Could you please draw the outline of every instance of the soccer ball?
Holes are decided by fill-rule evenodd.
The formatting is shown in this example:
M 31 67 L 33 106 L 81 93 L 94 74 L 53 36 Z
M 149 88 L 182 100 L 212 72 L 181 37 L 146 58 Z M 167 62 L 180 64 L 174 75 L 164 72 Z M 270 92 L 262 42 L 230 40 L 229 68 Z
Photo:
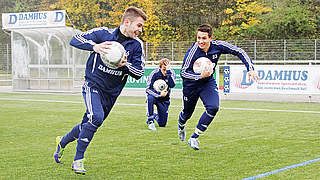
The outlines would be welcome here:
M 159 79 L 155 81 L 153 85 L 153 89 L 157 91 L 157 92 L 161 92 L 165 90 L 167 90 L 168 86 L 166 82 L 162 79 Z
M 126 52 L 123 46 L 119 43 L 115 41 L 111 41 L 112 44 L 108 46 L 111 48 L 106 50 L 107 53 L 102 52 L 102 56 L 101 58 L 103 62 L 107 65 L 114 67 L 117 67 L 121 62 L 124 58 L 125 56 L 125 52 Z
M 196 73 L 200 73 L 204 70 L 203 69 L 207 68 L 212 69 L 214 68 L 214 63 L 211 62 L 211 60 L 205 57 L 201 57 L 199 58 L 194 62 L 193 67 L 193 71 Z

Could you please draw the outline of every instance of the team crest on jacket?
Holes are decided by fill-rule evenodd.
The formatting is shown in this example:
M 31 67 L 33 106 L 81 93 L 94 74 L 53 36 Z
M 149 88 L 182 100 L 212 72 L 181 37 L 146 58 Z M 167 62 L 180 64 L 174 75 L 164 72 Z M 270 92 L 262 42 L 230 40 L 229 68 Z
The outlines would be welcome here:
M 130 53 L 130 51 L 126 51 L 125 56 L 127 56 L 128 57 Z
M 214 59 L 218 58 L 218 55 L 217 54 L 213 54 L 212 57 L 212 59 Z

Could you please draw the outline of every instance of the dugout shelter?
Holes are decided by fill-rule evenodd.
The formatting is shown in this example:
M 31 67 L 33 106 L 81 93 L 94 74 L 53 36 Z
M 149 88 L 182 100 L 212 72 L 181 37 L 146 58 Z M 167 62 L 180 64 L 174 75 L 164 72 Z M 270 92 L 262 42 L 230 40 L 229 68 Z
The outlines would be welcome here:
M 81 31 L 65 26 L 65 11 L 46 11 L 44 12 L 13 13 L 2 15 L 3 28 L 11 33 L 12 65 L 12 85 L 14 91 L 54 91 L 69 92 L 78 91 L 78 88 L 82 85 L 84 65 L 87 59 L 89 52 L 79 50 L 70 46 L 69 43 L 73 35 Z

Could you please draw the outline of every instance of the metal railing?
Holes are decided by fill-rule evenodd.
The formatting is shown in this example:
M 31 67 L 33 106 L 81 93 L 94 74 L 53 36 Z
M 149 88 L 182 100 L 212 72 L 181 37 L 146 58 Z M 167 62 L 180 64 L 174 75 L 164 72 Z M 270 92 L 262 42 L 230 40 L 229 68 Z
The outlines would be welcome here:
M 0 74 L 11 74 L 12 65 L 11 56 L 11 45 L 9 44 L 0 44 Z
M 299 39 L 295 40 L 249 40 L 227 41 L 238 46 L 246 51 L 255 64 L 320 64 L 320 43 L 319 39 Z M 181 64 L 186 52 L 191 46 L 193 42 L 187 41 L 181 41 L 177 42 L 145 42 L 146 65 L 156 65 L 160 59 L 165 57 L 171 59 L 172 64 Z M 11 58 L 11 44 L 0 44 L 0 74 L 11 74 L 12 65 Z M 219 60 L 219 64 L 237 64 L 242 62 L 235 56 L 222 54 Z
M 295 40 L 248 40 L 228 41 L 228 42 L 238 46 L 246 51 L 255 64 L 320 64 L 320 43 L 318 39 L 299 39 Z M 157 43 L 145 42 L 146 64 L 156 64 L 160 59 L 165 57 L 171 59 L 173 64 L 181 64 L 185 55 L 186 51 L 190 48 L 193 42 L 161 42 Z M 219 64 L 237 64 L 242 62 L 236 57 L 237 56 L 222 54 L 219 60 Z

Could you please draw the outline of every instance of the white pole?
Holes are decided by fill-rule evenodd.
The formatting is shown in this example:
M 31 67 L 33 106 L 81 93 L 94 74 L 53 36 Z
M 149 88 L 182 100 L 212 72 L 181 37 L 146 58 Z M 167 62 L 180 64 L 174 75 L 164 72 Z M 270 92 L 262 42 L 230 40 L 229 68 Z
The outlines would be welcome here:
M 316 64 L 317 56 L 317 39 L 315 39 L 314 44 L 314 58 Z M 311 61 L 309 64 L 312 65 Z
M 145 57 L 145 61 L 148 61 L 148 42 L 146 42 L 146 48 Z
M 171 61 L 174 61 L 174 42 L 172 40 L 172 43 L 171 48 L 172 48 L 171 52 L 172 56 Z
M 286 57 L 286 40 L 284 40 L 284 57 L 283 61 L 284 59 L 284 63 L 285 65 Z
M 10 45 L 6 44 L 6 52 L 7 66 L 7 73 L 9 73 L 9 46 Z
M 256 40 L 254 40 L 254 62 L 256 59 Z

